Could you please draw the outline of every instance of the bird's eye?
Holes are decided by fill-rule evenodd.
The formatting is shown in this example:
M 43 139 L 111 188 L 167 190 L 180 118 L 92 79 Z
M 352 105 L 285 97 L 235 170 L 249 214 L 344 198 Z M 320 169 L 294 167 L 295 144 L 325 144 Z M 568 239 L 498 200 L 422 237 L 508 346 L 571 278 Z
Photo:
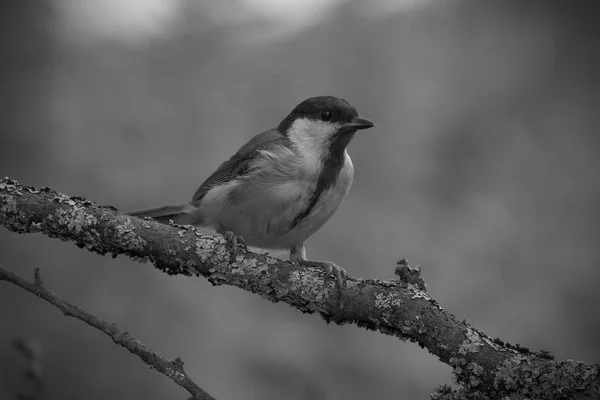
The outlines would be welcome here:
M 331 120 L 333 116 L 332 110 L 326 109 L 321 112 L 321 120 L 326 122 Z

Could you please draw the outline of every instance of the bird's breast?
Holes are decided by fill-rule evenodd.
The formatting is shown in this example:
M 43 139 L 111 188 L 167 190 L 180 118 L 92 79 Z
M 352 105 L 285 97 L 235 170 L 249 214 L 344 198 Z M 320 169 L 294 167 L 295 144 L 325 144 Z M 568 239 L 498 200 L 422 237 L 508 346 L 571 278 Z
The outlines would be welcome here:
M 311 236 L 328 221 L 339 207 L 350 189 L 353 178 L 353 166 L 349 156 L 345 153 L 345 160 L 337 175 L 329 185 L 319 192 L 319 181 L 305 202 L 305 207 L 300 213 L 295 216 L 290 230 L 282 239 L 289 245 L 294 245 L 302 243 Z M 310 208 L 307 210 L 307 203 Z
M 345 152 L 343 161 L 335 176 L 325 187 L 321 187 L 322 169 L 314 165 L 311 160 L 296 157 L 281 161 L 282 157 L 265 157 L 254 167 L 252 172 L 229 183 L 213 189 L 207 193 L 202 202 L 203 211 L 209 224 L 216 228 L 222 227 L 244 238 L 248 245 L 265 248 L 288 248 L 302 243 L 317 231 L 336 211 L 351 187 L 354 169 L 350 157 Z

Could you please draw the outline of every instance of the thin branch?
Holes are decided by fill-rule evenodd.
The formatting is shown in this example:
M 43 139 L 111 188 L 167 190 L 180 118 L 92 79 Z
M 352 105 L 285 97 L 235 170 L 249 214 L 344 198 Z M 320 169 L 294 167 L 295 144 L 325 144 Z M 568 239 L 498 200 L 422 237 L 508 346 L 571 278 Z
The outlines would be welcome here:
M 99 330 L 107 335 L 117 344 L 125 348 L 140 358 L 150 367 L 162 373 L 174 382 L 188 391 L 194 400 L 214 400 L 214 398 L 204 391 L 188 376 L 183 367 L 183 362 L 179 357 L 172 361 L 168 361 L 156 353 L 149 350 L 146 346 L 115 324 L 110 323 L 66 301 L 44 287 L 40 277 L 39 268 L 34 268 L 34 282 L 28 281 L 5 269 L 0 266 L 0 280 L 7 281 L 20 287 L 47 301 L 59 309 L 67 316 L 76 318 Z
M 418 343 L 453 368 L 455 380 L 462 385 L 465 398 L 502 398 L 513 393 L 539 399 L 591 399 L 600 397 L 599 367 L 571 360 L 557 362 L 546 352 L 532 352 L 522 346 L 509 344 L 489 337 L 464 321 L 460 321 L 441 307 L 425 290 L 425 285 L 415 277 L 419 270 L 400 263 L 400 281 L 367 280 L 348 277 L 340 303 L 334 283 L 324 279 L 323 270 L 303 267 L 265 255 L 239 251 L 235 261 L 230 263 L 229 251 L 224 238 L 203 235 L 192 227 L 162 225 L 154 221 L 135 218 L 119 213 L 115 208 L 98 206 L 78 196 L 70 197 L 47 188 L 38 190 L 5 178 L 0 181 L 0 224 L 17 233 L 41 232 L 49 236 L 75 242 L 78 246 L 102 254 L 125 254 L 139 261 L 151 261 L 157 268 L 171 275 L 177 274 L 203 276 L 215 285 L 228 284 L 256 293 L 274 302 L 284 302 L 305 313 L 319 313 L 325 320 L 343 324 L 349 323 Z

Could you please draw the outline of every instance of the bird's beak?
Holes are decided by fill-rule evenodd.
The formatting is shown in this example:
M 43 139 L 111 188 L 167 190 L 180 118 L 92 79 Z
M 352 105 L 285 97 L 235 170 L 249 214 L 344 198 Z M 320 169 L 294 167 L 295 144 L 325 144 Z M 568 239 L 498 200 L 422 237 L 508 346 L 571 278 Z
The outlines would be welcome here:
M 342 125 L 341 129 L 345 131 L 351 131 L 367 129 L 371 128 L 375 126 L 374 123 L 369 120 L 365 118 L 359 117 L 355 117 L 352 121 Z

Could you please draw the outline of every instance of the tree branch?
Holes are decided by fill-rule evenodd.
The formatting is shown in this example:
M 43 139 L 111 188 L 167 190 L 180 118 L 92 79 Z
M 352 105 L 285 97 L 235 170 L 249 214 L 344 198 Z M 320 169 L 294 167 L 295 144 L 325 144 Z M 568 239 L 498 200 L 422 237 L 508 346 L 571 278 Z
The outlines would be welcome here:
M 14 284 L 34 294 L 50 303 L 62 311 L 65 315 L 79 319 L 109 336 L 115 343 L 125 348 L 140 358 L 150 367 L 165 375 L 174 382 L 188 391 L 194 400 L 216 400 L 204 391 L 193 381 L 189 377 L 183 368 L 183 361 L 178 357 L 172 362 L 149 350 L 146 346 L 115 324 L 110 323 L 78 307 L 69 303 L 44 287 L 39 272 L 39 268 L 34 268 L 34 282 L 28 281 L 5 269 L 0 266 L 0 279 Z
M 99 206 L 78 196 L 70 197 L 47 188 L 35 189 L 5 178 L 0 181 L 0 224 L 17 233 L 41 232 L 49 236 L 75 242 L 80 247 L 102 254 L 125 254 L 139 261 L 150 261 L 159 269 L 169 274 L 201 275 L 215 285 L 227 284 L 256 293 L 274 302 L 282 301 L 305 313 L 320 313 L 325 320 L 343 324 L 349 323 L 418 343 L 453 368 L 456 381 L 463 386 L 462 392 L 449 393 L 445 386 L 433 395 L 443 398 L 500 398 L 513 393 L 539 399 L 591 399 L 600 397 L 599 367 L 571 360 L 557 362 L 546 352 L 534 353 L 519 345 L 513 346 L 488 336 L 450 314 L 425 292 L 423 286 L 404 278 L 400 281 L 365 280 L 349 276 L 340 302 L 333 282 L 324 280 L 322 270 L 304 267 L 266 255 L 240 251 L 234 263 L 229 263 L 229 252 L 224 238 L 203 235 L 192 227 L 160 224 L 152 220 L 144 220 L 121 214 L 113 207 Z

